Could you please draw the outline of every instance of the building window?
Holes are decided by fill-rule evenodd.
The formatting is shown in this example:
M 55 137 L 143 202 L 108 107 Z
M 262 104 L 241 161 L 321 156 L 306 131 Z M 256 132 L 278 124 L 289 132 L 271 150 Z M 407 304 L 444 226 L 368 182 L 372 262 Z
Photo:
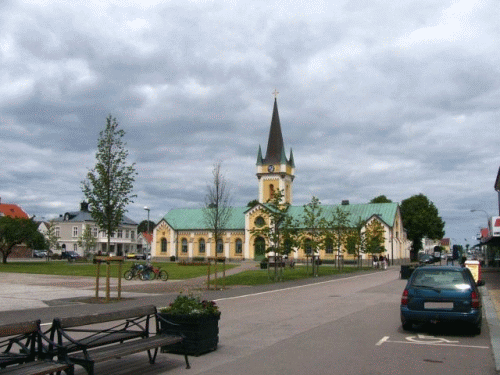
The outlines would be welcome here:
M 185 238 L 183 238 L 181 244 L 182 242 L 182 253 L 186 253 L 188 252 L 188 248 L 187 241 Z
M 241 239 L 237 239 L 236 242 L 236 248 L 235 250 L 236 254 L 242 254 L 242 241 Z
M 135 238 L 135 233 L 136 232 L 132 231 L 131 230 L 130 235 L 131 240 L 134 240 Z
M 200 254 L 204 254 L 205 252 L 205 241 L 204 239 L 200 239 L 199 242 L 199 252 Z
M 98 229 L 97 227 L 93 227 L 93 237 L 97 238 L 98 236 Z
M 73 237 L 78 237 L 78 227 L 73 227 Z
M 220 254 L 223 253 L 223 241 L 219 239 L 217 242 L 217 245 L 216 250 L 217 248 L 216 252 Z
M 312 255 L 312 243 L 311 239 L 306 238 L 304 242 L 305 253 L 308 255 Z
M 261 228 L 259 227 L 263 227 L 265 225 L 265 221 L 263 217 L 262 216 L 258 216 L 255 220 L 254 222 L 255 226 Z
M 119 229 L 117 232 L 117 238 L 121 238 L 123 237 L 123 233 L 122 229 Z
M 161 251 L 162 253 L 166 253 L 167 251 L 167 240 L 164 238 L 162 238 L 161 241 Z
M 129 230 L 125 230 L 125 238 L 128 239 L 129 237 Z
M 78 245 L 76 244 L 74 244 L 73 249 L 76 253 L 78 249 Z
M 55 235 L 56 237 L 60 237 L 60 227 L 55 227 Z

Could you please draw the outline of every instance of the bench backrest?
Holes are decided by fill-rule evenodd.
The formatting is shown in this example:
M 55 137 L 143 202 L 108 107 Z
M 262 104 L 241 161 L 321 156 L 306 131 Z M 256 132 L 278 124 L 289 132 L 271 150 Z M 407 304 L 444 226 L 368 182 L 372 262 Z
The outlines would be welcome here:
M 130 309 L 89 315 L 63 318 L 56 318 L 54 321 L 61 329 L 102 323 L 119 320 L 123 320 L 133 318 L 149 315 L 156 313 L 156 306 L 152 305 L 144 306 Z
M 14 336 L 19 335 L 24 335 L 32 333 L 37 332 L 39 328 L 40 320 L 32 321 L 18 323 L 6 324 L 0 325 L 0 337 Z

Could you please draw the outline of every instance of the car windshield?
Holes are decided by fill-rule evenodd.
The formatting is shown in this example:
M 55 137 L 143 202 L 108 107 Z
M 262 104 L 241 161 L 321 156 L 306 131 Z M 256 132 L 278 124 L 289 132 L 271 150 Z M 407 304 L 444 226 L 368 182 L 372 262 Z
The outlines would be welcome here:
M 413 279 L 412 284 L 413 287 L 421 287 L 435 289 L 458 289 L 463 290 L 471 287 L 468 281 L 462 272 L 454 270 L 433 270 L 427 269 L 417 271 Z

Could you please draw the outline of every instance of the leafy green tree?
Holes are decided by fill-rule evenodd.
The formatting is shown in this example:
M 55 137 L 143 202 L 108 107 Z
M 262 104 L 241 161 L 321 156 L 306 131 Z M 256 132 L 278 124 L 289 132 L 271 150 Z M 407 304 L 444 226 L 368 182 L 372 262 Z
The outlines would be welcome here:
M 277 256 L 288 255 L 293 249 L 296 243 L 296 225 L 293 220 L 287 213 L 289 205 L 288 203 L 283 203 L 283 199 L 284 195 L 283 190 L 276 189 L 272 197 L 265 203 L 264 208 L 269 218 L 268 222 L 261 227 L 253 229 L 250 231 L 253 236 L 262 236 L 270 246 L 267 248 L 266 252 L 273 252 Z M 275 271 L 274 280 L 278 281 L 278 267 L 281 271 L 281 264 L 275 261 Z
M 321 245 L 323 245 L 325 241 L 325 221 L 322 217 L 323 215 L 320 201 L 317 197 L 313 196 L 310 202 L 304 206 L 304 214 L 302 218 L 302 225 L 305 229 L 299 233 L 306 253 L 306 263 L 307 265 L 309 256 L 314 256 L 315 253 L 319 253 Z M 312 264 L 312 275 L 317 277 L 319 264 L 313 261 Z
M 350 228 L 350 216 L 349 212 L 343 210 L 339 207 L 336 207 L 334 212 L 332 214 L 331 218 L 328 222 L 327 227 L 331 229 L 331 233 L 330 235 L 333 242 L 334 249 L 337 249 L 337 254 L 339 261 L 341 255 L 343 251 L 342 249 L 345 245 L 348 232 Z M 338 265 L 340 267 L 340 261 Z
M 402 201 L 400 206 L 403 224 L 403 226 L 407 232 L 408 238 L 413 244 L 410 256 L 411 260 L 416 260 L 418 252 L 422 249 L 422 239 L 425 238 L 436 240 L 442 239 L 444 235 L 444 227 L 445 223 L 439 215 L 438 210 L 432 202 L 423 194 L 418 194 Z
M 50 260 L 50 256 L 54 249 L 58 251 L 61 247 L 59 243 L 59 238 L 56 234 L 55 230 L 56 224 L 52 221 L 50 221 L 47 226 L 47 231 L 45 234 L 45 238 L 47 245 L 47 261 Z
M 38 224 L 31 219 L 21 218 L 13 218 L 8 216 L 0 217 L 0 251 L 2 255 L 2 263 L 7 264 L 7 259 L 12 252 L 15 246 L 25 244 L 28 248 L 45 249 L 46 247 L 46 242 L 44 236 L 38 230 Z
M 355 256 L 358 260 L 358 265 L 360 265 L 359 261 L 360 259 L 360 255 L 365 252 L 366 244 L 365 234 L 362 230 L 365 224 L 361 219 L 360 219 L 352 229 L 348 230 L 346 235 L 345 246 L 347 253 Z
M 383 225 L 377 220 L 373 220 L 368 224 L 366 225 L 365 232 L 365 252 L 371 254 L 380 254 L 385 252 L 384 243 L 384 235 L 385 231 Z
M 372 203 L 391 203 L 393 202 L 384 195 L 381 195 L 374 198 L 369 202 Z
M 221 170 L 221 162 L 216 162 L 212 171 L 212 183 L 207 186 L 207 193 L 205 197 L 205 205 L 203 208 L 203 218 L 206 226 L 212 233 L 217 255 L 217 247 L 219 242 L 223 240 L 223 234 L 232 215 L 230 188 L 227 186 L 227 182 Z
M 258 200 L 255 199 L 247 203 L 247 207 L 252 208 L 260 203 Z
M 124 130 L 118 128 L 119 124 L 110 114 L 106 120 L 106 128 L 100 134 L 96 156 L 97 163 L 94 168 L 88 172 L 86 180 L 82 181 L 82 190 L 90 205 L 90 212 L 98 227 L 107 234 L 107 252 L 109 253 L 111 236 L 119 227 L 123 219 L 128 204 L 133 202 L 133 198 L 137 196 L 132 194 L 134 180 L 137 174 L 134 169 L 135 164 L 127 165 L 127 160 L 128 153 L 122 140 L 125 134 Z
M 137 228 L 137 232 L 140 233 L 148 232 L 148 220 L 144 220 L 142 221 L 141 221 Z M 149 221 L 149 233 L 152 233 L 156 225 L 153 221 Z
M 79 237 L 77 241 L 78 246 L 83 248 L 84 250 L 84 257 L 87 257 L 92 253 L 96 246 L 97 242 L 96 238 L 93 236 L 91 227 L 87 225 L 84 230 L 82 234 Z

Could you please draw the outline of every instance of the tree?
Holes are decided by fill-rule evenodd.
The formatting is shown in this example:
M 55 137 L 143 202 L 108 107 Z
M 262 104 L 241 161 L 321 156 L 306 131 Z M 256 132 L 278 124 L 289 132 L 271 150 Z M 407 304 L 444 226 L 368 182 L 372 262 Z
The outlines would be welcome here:
M 312 273 L 314 277 L 318 275 L 317 269 L 319 265 L 319 262 L 314 262 L 314 255 L 319 252 L 321 245 L 323 245 L 325 240 L 325 234 L 324 230 L 325 226 L 325 222 L 322 218 L 322 212 L 321 203 L 318 198 L 313 196 L 310 203 L 304 205 L 304 214 L 302 218 L 302 223 L 305 229 L 301 234 L 302 243 L 306 253 L 306 264 L 308 264 L 308 258 L 310 254 L 313 258 L 312 267 Z
M 361 219 L 360 219 L 353 229 L 348 230 L 346 235 L 345 246 L 347 253 L 355 256 L 358 260 L 358 266 L 360 265 L 359 261 L 360 259 L 360 255 L 365 252 L 366 246 L 366 241 L 365 234 L 362 230 L 365 224 Z
M 247 207 L 252 208 L 260 203 L 257 199 L 255 199 L 247 203 Z
M 380 196 L 374 198 L 369 202 L 372 203 L 391 203 L 393 202 L 384 195 L 380 195 Z
M 148 232 L 148 220 L 144 220 L 138 225 L 137 230 L 137 232 L 140 233 Z M 156 225 L 153 221 L 149 221 L 149 233 L 152 233 Z
M 385 230 L 381 223 L 377 220 L 373 220 L 368 224 L 366 225 L 365 232 L 365 252 L 371 254 L 380 254 L 386 251 L 384 247 L 384 236 Z
M 225 178 L 221 170 L 221 162 L 216 162 L 212 171 L 212 183 L 207 186 L 207 194 L 205 198 L 205 205 L 203 209 L 203 215 L 205 224 L 212 233 L 215 246 L 217 253 L 217 246 L 222 240 L 223 233 L 232 215 L 231 200 L 230 190 L 228 186 Z
M 422 238 L 428 238 L 438 240 L 443 238 L 444 234 L 444 227 L 445 223 L 439 215 L 436 207 L 424 194 L 418 194 L 402 201 L 400 206 L 403 224 L 408 234 L 408 239 L 413 242 L 412 249 L 410 255 L 411 260 L 416 260 L 418 252 L 422 249 Z
M 93 236 L 91 227 L 87 225 L 77 241 L 78 246 L 83 248 L 84 250 L 84 257 L 87 257 L 94 250 L 97 243 L 96 238 Z
M 330 236 L 333 242 L 333 246 L 337 249 L 337 256 L 339 260 L 338 267 L 340 267 L 340 256 L 342 252 L 342 247 L 345 247 L 345 244 L 349 228 L 350 221 L 349 216 L 350 216 L 349 212 L 345 211 L 338 207 L 336 207 L 334 211 L 330 220 L 327 225 L 331 230 Z
M 90 205 L 90 212 L 98 227 L 107 234 L 107 252 L 110 252 L 110 238 L 122 222 L 128 204 L 133 203 L 133 199 L 137 195 L 132 195 L 133 185 L 136 174 L 134 164 L 130 165 L 126 164 L 128 153 L 122 140 L 125 134 L 124 130 L 118 129 L 119 124 L 110 114 L 106 120 L 106 128 L 100 134 L 96 156 L 97 162 L 94 168 L 88 172 L 87 179 L 82 182 L 82 190 Z
M 46 249 L 46 244 L 44 236 L 37 230 L 38 224 L 31 219 L 21 218 L 13 218 L 8 216 L 4 216 L 0 218 L 0 251 L 2 254 L 2 263 L 6 265 L 8 256 L 11 254 L 15 246 L 23 244 L 30 248 Z
M 50 260 L 50 256 L 52 252 L 53 249 L 59 250 L 60 249 L 59 238 L 56 234 L 55 229 L 55 225 L 53 221 L 51 221 L 47 226 L 47 231 L 45 234 L 45 238 L 48 252 L 47 253 L 47 260 Z
M 268 216 L 268 222 L 261 227 L 253 229 L 250 231 L 253 236 L 261 236 L 266 239 L 269 246 L 265 252 L 274 252 L 275 256 L 279 256 L 288 255 L 293 249 L 296 244 L 296 225 L 292 219 L 287 213 L 289 205 L 288 203 L 283 203 L 283 199 L 284 195 L 283 190 L 277 189 L 272 196 L 263 207 Z M 274 280 L 278 281 L 278 267 L 282 268 L 280 262 L 275 262 L 275 271 Z

